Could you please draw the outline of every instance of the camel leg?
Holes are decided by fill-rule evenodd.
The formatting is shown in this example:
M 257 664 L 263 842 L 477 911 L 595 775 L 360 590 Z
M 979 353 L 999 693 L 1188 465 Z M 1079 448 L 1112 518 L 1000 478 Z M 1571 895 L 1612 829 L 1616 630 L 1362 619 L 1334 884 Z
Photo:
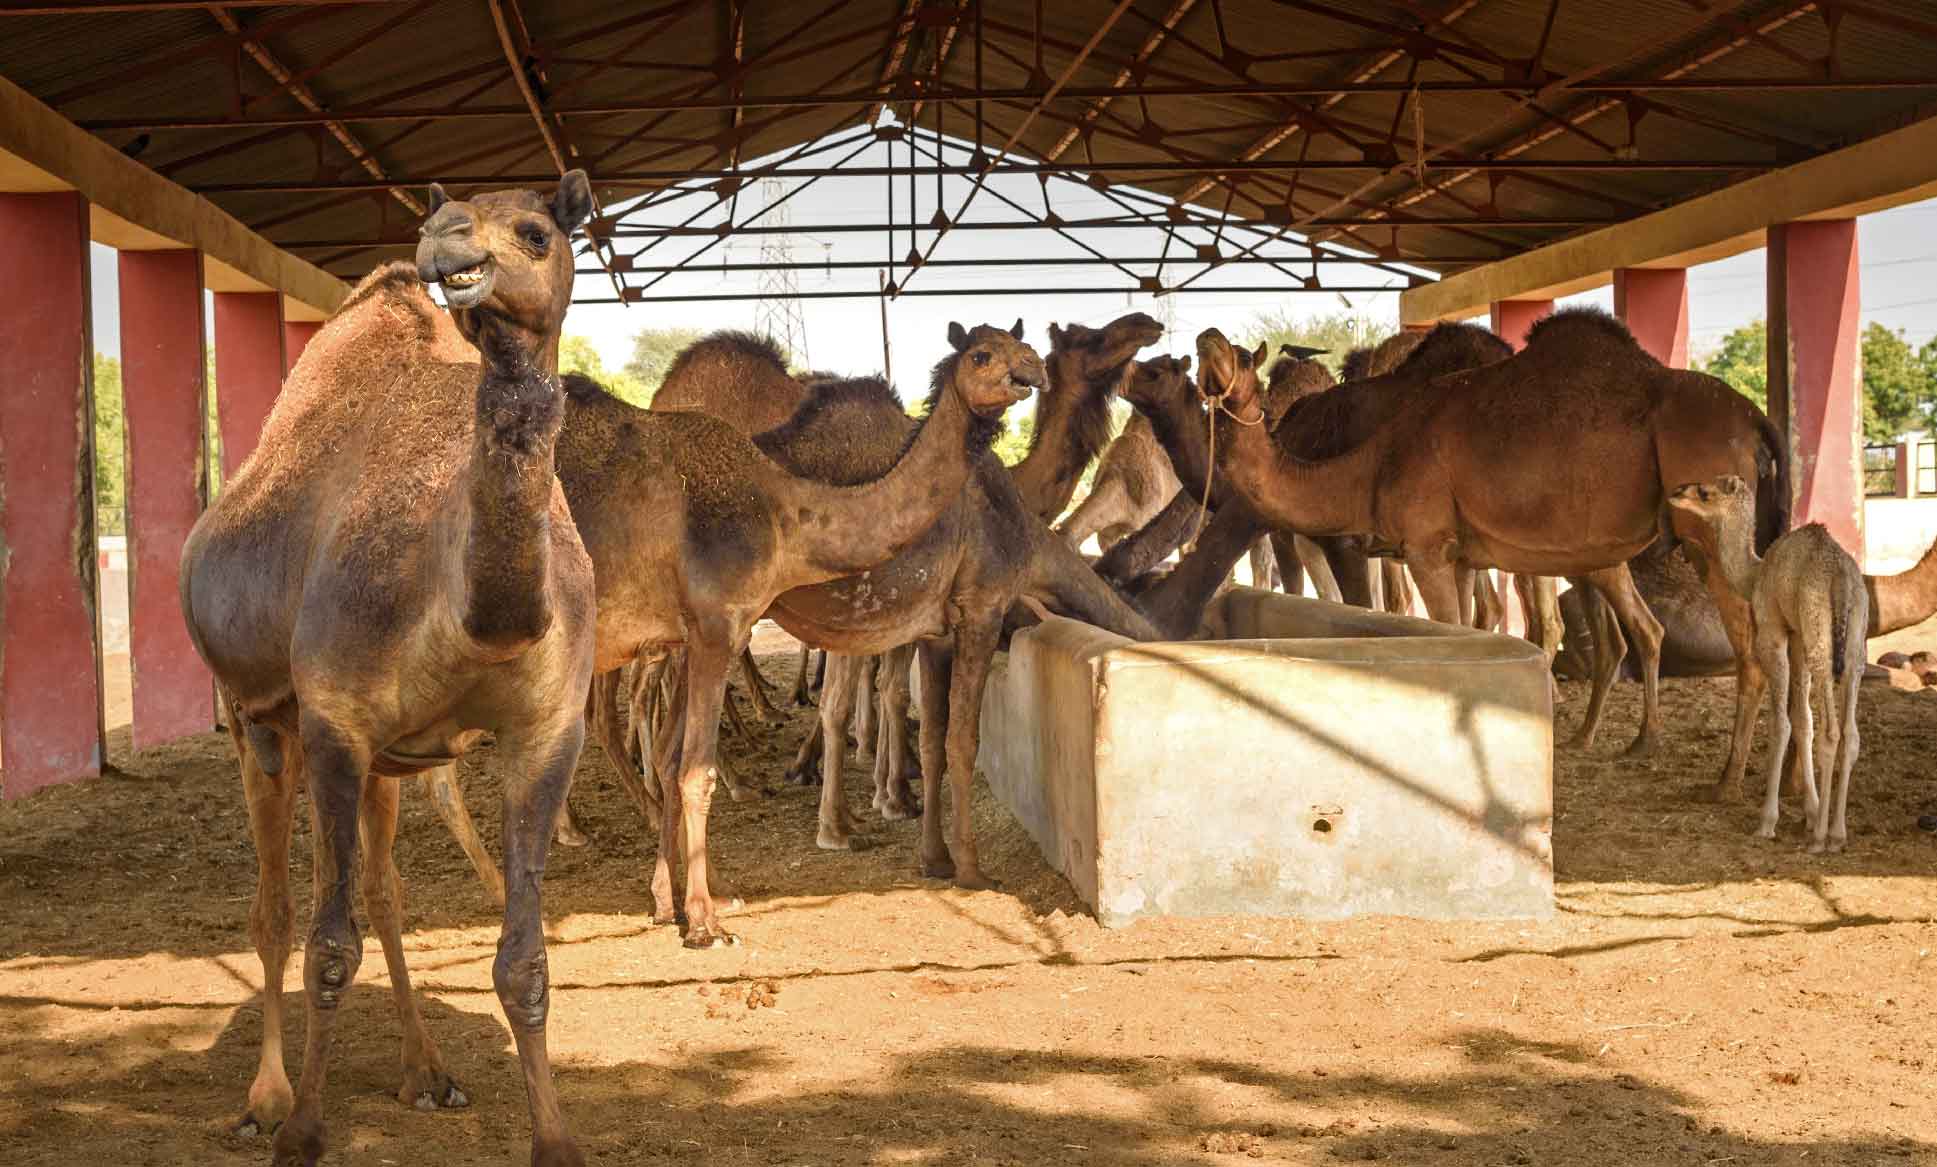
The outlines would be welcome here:
M 759 720 L 770 725 L 783 723 L 786 719 L 775 706 L 771 697 L 768 685 L 749 647 L 742 652 L 740 659 L 743 677 L 749 690 L 749 699 Z
M 1072 547 L 1079 549 L 1087 539 L 1108 527 L 1121 523 L 1123 515 L 1133 510 L 1133 504 L 1121 481 L 1113 477 L 1095 483 L 1085 498 L 1058 528 L 1056 532 L 1065 538 Z
M 1479 569 L 1474 572 L 1475 626 L 1483 630 L 1500 631 L 1505 621 L 1505 608 L 1496 585 L 1493 572 L 1489 569 Z
M 625 739 L 606 746 L 608 753 L 625 758 L 624 764 L 614 764 L 649 833 L 657 835 L 663 814 L 663 787 L 655 763 L 653 744 L 663 711 L 661 685 L 667 657 L 660 654 L 633 662 L 627 694 L 628 726 Z
M 1791 742 L 1793 728 L 1790 716 L 1791 688 L 1789 650 L 1782 638 L 1771 630 L 1758 630 L 1755 648 L 1769 682 L 1770 729 L 1765 777 L 1765 791 L 1756 836 L 1765 839 L 1775 839 L 1780 809 L 1780 792 L 1783 763 Z
M 360 825 L 363 857 L 362 886 L 366 912 L 381 944 L 402 1029 L 402 1082 L 397 1092 L 398 1101 L 422 1111 L 467 1106 L 469 1100 L 446 1070 L 440 1051 L 427 1030 L 414 997 L 402 943 L 403 889 L 393 858 L 400 790 L 398 781 L 373 775 L 366 779 L 362 799 Z
M 502 875 L 496 862 L 482 843 L 463 796 L 454 763 L 432 769 L 421 776 L 420 782 L 440 818 L 466 854 L 492 902 L 501 908 L 504 903 L 505 893 Z
M 1463 565 L 1457 565 L 1452 568 L 1455 583 L 1457 607 L 1455 622 L 1464 627 L 1475 627 L 1475 590 L 1477 586 L 1477 572 Z M 1422 595 L 1425 587 L 1424 580 L 1419 580 Z
M 1623 563 L 1591 574 L 1587 578 L 1612 608 L 1639 657 L 1643 686 L 1643 718 L 1641 730 L 1626 756 L 1637 758 L 1649 756 L 1655 751 L 1659 735 L 1659 679 L 1662 627 L 1636 589 L 1629 568 Z
M 1273 539 L 1281 569 L 1285 574 L 1287 593 L 1302 594 L 1302 582 L 1295 589 L 1291 582 L 1294 573 L 1300 568 L 1311 577 L 1317 597 L 1336 603 L 1344 602 L 1342 591 L 1327 559 L 1318 545 L 1305 536 L 1293 533 L 1289 540 L 1274 534 Z
M 687 705 L 687 686 L 676 683 L 663 693 L 662 710 L 649 745 L 653 771 L 659 776 L 661 799 L 651 890 L 654 906 L 653 923 L 685 925 L 679 897 L 678 865 L 673 856 L 682 846 L 680 819 L 680 791 L 676 777 L 681 760 Z M 678 663 L 683 666 L 686 658 L 679 656 Z
M 824 736 L 818 716 L 803 737 L 793 761 L 784 772 L 783 777 L 790 783 L 803 786 L 813 785 L 822 779 L 819 768 Z
M 799 651 L 798 666 L 792 699 L 795 706 L 806 706 L 811 704 L 809 687 L 810 679 L 812 647 L 805 643 L 801 643 Z
M 1809 853 L 1820 854 L 1828 850 L 1828 835 L 1834 795 L 1834 777 L 1841 737 L 1840 710 L 1831 661 L 1829 637 L 1825 634 L 1811 648 L 1810 657 L 1812 688 L 1811 712 L 1814 746 L 1811 792 L 1817 794 L 1815 807 L 1806 806 L 1806 821 L 1810 830 Z
M 907 712 L 910 700 L 909 669 L 914 653 L 914 645 L 906 645 L 885 653 L 876 675 L 880 701 L 881 741 L 875 757 L 875 791 L 873 804 L 885 821 L 912 820 L 918 813 L 908 783 L 908 731 Z
M 846 805 L 843 779 L 846 744 L 846 726 L 860 693 L 860 674 L 868 658 L 838 654 L 830 666 L 828 684 L 823 688 L 821 704 L 822 771 L 823 779 L 818 815 L 816 845 L 825 850 L 864 850 L 868 843 Z
M 494 988 L 513 1036 L 525 1083 L 532 1128 L 532 1167 L 583 1167 L 584 1161 L 565 1125 L 551 1073 L 547 1045 L 550 987 L 540 890 L 554 824 L 584 741 L 583 723 L 574 719 L 541 738 L 501 742 L 505 870 L 508 898 L 492 974 Z
M 1269 535 L 1264 535 L 1255 540 L 1246 553 L 1252 586 L 1260 589 L 1275 590 L 1281 586 L 1282 577 L 1278 572 L 1277 565 Z
M 1811 686 L 1814 670 L 1800 636 L 1791 636 L 1788 641 L 1788 706 L 1792 729 L 1791 739 L 1804 785 L 1804 811 L 1805 837 L 1810 836 L 1821 808 L 1815 785 L 1816 738 L 1811 700 Z
M 819 650 L 816 660 L 812 684 L 812 690 L 817 693 L 823 689 L 827 664 L 827 650 Z
M 875 653 L 856 658 L 852 678 L 853 693 L 851 697 L 854 739 L 857 758 L 871 761 L 875 750 L 875 731 L 877 708 L 875 700 L 875 677 L 879 658 Z
M 965 619 L 958 625 L 955 636 L 956 646 L 948 698 L 949 709 L 946 742 L 951 824 L 949 850 L 955 869 L 953 884 L 964 889 L 989 889 L 998 885 L 981 871 L 973 833 L 971 797 L 979 746 L 980 716 L 986 680 L 1000 638 L 1001 618 L 991 620 Z
M 284 976 L 292 943 L 294 907 L 289 880 L 289 851 L 295 801 L 302 768 L 300 751 L 284 741 L 280 774 L 265 773 L 244 738 L 240 717 L 231 711 L 227 721 L 240 758 L 243 785 L 249 813 L 251 835 L 258 862 L 257 884 L 249 921 L 251 937 L 263 971 L 262 1031 L 258 1069 L 247 1096 L 247 1109 L 236 1129 L 241 1135 L 269 1134 L 288 1116 L 295 1100 L 285 1069 L 283 1052 Z
M 1408 560 L 1419 595 L 1430 619 L 1444 623 L 1462 623 L 1462 600 L 1470 608 L 1470 580 L 1461 578 L 1461 570 L 1449 563 L 1419 564 Z
M 1371 610 L 1375 603 L 1372 592 L 1373 580 L 1377 568 L 1372 560 L 1340 538 L 1332 537 L 1320 541 L 1310 540 L 1322 554 L 1340 591 L 1342 602 Z
M 1628 643 L 1610 605 L 1598 589 L 1581 577 L 1571 581 L 1582 593 L 1585 613 L 1593 626 L 1592 682 L 1589 700 L 1581 726 L 1565 746 L 1569 749 L 1585 751 L 1592 746 L 1604 713 L 1606 700 L 1617 678 L 1621 664 L 1628 651 Z
M 714 784 L 719 780 L 717 739 L 727 671 L 746 636 L 725 617 L 701 615 L 688 621 L 695 634 L 687 646 L 686 705 L 679 775 L 674 788 L 679 820 L 664 838 L 679 838 L 683 846 L 687 947 L 704 948 L 737 943 L 721 925 L 710 891 L 706 831 Z
M 312 921 L 305 949 L 306 1036 L 303 1061 L 292 1111 L 272 1142 L 274 1167 L 314 1167 L 326 1148 L 322 1111 L 331 1048 L 340 1006 L 352 987 L 363 955 L 362 938 L 353 915 L 352 882 L 357 863 L 359 807 L 370 758 L 369 745 L 304 708 L 302 734 L 311 806 L 313 849 Z
M 742 779 L 737 769 L 722 756 L 717 765 L 721 782 L 734 802 L 741 803 L 774 795 L 772 790 L 750 783 Z M 750 745 L 756 740 L 751 729 L 742 719 L 730 685 L 722 691 L 722 704 L 739 740 Z
M 1852 647 L 1844 663 L 1844 674 L 1835 712 L 1840 728 L 1840 742 L 1835 755 L 1835 782 L 1833 811 L 1825 809 L 1825 817 L 1832 817 L 1827 838 L 1827 851 L 1840 853 L 1847 844 L 1846 811 L 1854 764 L 1860 751 L 1860 734 L 1857 722 L 1858 695 L 1864 665 L 1865 651 L 1859 647 Z M 1824 791 L 1826 799 L 1831 796 L 1830 791 Z
M 921 715 L 919 737 L 923 789 L 921 858 L 923 874 L 929 878 L 950 879 L 957 873 L 942 832 L 940 784 L 946 769 L 946 749 L 954 650 L 952 637 L 923 642 L 918 650 L 922 668 L 920 688 Z
M 1392 614 L 1409 614 L 1412 609 L 1414 589 L 1403 561 L 1389 558 L 1384 558 L 1377 561 L 1382 576 L 1385 611 Z

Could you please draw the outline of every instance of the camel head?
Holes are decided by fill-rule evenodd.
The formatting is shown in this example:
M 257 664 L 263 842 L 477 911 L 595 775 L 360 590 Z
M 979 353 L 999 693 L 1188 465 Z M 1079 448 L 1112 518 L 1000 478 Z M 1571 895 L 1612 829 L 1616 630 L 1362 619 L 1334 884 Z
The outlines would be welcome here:
M 1187 355 L 1180 357 L 1162 355 L 1145 360 L 1134 362 L 1119 389 L 1119 394 L 1140 410 L 1147 412 L 1160 411 L 1181 401 L 1197 402 L 1196 386 L 1190 375 L 1193 357 Z
M 430 187 L 429 215 L 420 228 L 416 256 L 419 277 L 427 284 L 442 284 L 445 300 L 461 332 L 475 343 L 483 314 L 528 336 L 536 348 L 555 341 L 571 297 L 574 265 L 570 236 L 592 213 L 590 180 L 582 169 L 565 174 L 551 198 L 523 189 L 484 193 L 465 200 L 452 199 L 438 184 Z
M 1222 400 L 1225 409 L 1240 417 L 1255 417 L 1261 411 L 1258 369 L 1268 353 L 1268 342 L 1261 342 L 1253 352 L 1231 344 L 1218 329 L 1210 328 L 1199 334 L 1197 345 L 1201 377 L 1199 391 L 1206 400 Z
M 1714 531 L 1726 530 L 1741 522 L 1753 523 L 1756 498 L 1754 490 L 1739 475 L 1723 475 L 1710 482 L 1687 483 L 1669 492 L 1667 501 L 1670 507 L 1699 521 L 1704 527 Z
M 1330 388 L 1336 383 L 1329 370 L 1313 358 L 1329 350 L 1281 343 L 1279 351 L 1283 355 L 1269 369 L 1267 398 L 1281 410 L 1299 399 Z
M 1052 322 L 1049 327 L 1051 346 L 1049 360 L 1052 387 L 1089 386 L 1103 392 L 1116 388 L 1131 361 L 1137 352 L 1161 339 L 1165 328 L 1157 321 L 1145 313 L 1135 312 L 1120 317 L 1099 329 L 1074 324 L 1060 327 Z
M 1010 406 L 1028 397 L 1032 389 L 1042 388 L 1047 380 L 1043 360 L 1032 347 L 1022 342 L 1023 322 L 1019 318 L 1010 331 L 984 324 L 969 330 L 954 322 L 949 325 L 949 341 L 956 354 L 944 362 L 938 373 L 951 373 L 956 390 L 974 413 L 986 419 L 998 416 Z

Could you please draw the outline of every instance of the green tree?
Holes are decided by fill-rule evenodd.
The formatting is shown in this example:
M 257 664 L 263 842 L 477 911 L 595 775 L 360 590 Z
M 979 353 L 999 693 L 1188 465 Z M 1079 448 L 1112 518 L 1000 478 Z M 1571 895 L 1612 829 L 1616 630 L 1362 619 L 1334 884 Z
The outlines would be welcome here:
M 97 352 L 93 356 L 94 429 L 94 475 L 97 535 L 119 535 L 125 533 L 126 480 L 125 414 L 120 361 Z
M 646 395 L 646 401 L 657 391 L 678 354 L 703 336 L 700 331 L 692 329 L 643 329 L 633 337 L 633 354 L 624 367 L 624 372 L 634 379 Z
M 577 373 L 592 378 L 616 396 L 642 408 L 649 406 L 653 390 L 658 386 L 648 388 L 640 383 L 639 379 L 628 371 L 615 372 L 606 370 L 597 351 L 588 338 L 575 335 L 565 335 L 561 340 L 559 363 L 560 373 Z
M 1258 312 L 1246 326 L 1243 343 L 1253 348 L 1261 341 L 1267 342 L 1274 360 L 1280 344 L 1286 343 L 1328 350 L 1319 359 L 1335 372 L 1346 354 L 1351 350 L 1377 344 L 1395 331 L 1391 326 L 1361 314 L 1343 311 L 1320 316 L 1298 317 L 1281 308 Z
M 1767 331 L 1765 321 L 1758 320 L 1725 334 L 1717 351 L 1700 366 L 1701 370 L 1726 382 L 1761 408 L 1767 409 Z
M 1907 430 L 1921 429 L 1929 423 L 1933 392 L 1929 366 L 1899 331 L 1893 331 L 1879 323 L 1871 322 L 1862 333 L 1863 427 L 1866 442 L 1888 443 Z

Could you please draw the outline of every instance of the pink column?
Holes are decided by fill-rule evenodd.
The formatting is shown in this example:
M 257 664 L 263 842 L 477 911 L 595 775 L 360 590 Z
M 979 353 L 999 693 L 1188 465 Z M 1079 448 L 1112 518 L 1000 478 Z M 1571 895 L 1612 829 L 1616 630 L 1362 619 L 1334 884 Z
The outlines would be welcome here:
M 284 373 L 281 297 L 279 293 L 219 292 L 213 296 L 217 406 L 222 448 L 223 480 L 228 481 L 255 446 L 279 390 Z
M 284 375 L 295 366 L 306 346 L 321 328 L 321 321 L 285 321 L 283 325 L 283 347 L 285 366 Z
M 201 255 L 196 250 L 122 251 L 119 256 L 120 326 L 127 441 L 128 572 L 134 745 L 139 750 L 214 728 L 213 682 L 193 647 L 183 621 L 178 580 L 183 543 L 205 504 L 205 360 Z
M 1525 345 L 1528 331 L 1537 321 L 1553 312 L 1554 301 L 1548 300 L 1510 300 L 1494 302 L 1491 306 L 1491 329 L 1517 351 Z
M 1769 301 L 1769 410 L 1772 420 L 1789 435 L 1796 523 L 1821 522 L 1860 563 L 1863 557 L 1863 497 L 1860 444 L 1860 288 L 1856 223 L 1848 219 L 1787 223 L 1770 228 L 1768 261 Z
M 1614 310 L 1644 349 L 1665 365 L 1674 368 L 1688 367 L 1689 309 L 1686 270 L 1679 268 L 1650 269 L 1626 268 L 1614 271 Z
M 96 551 L 91 466 L 92 418 L 88 203 L 78 193 L 0 194 L 0 285 L 12 290 L 0 312 L 0 356 L 7 364 L 0 392 L 0 796 L 18 797 L 51 784 L 99 775 L 103 754 L 100 664 L 96 618 Z

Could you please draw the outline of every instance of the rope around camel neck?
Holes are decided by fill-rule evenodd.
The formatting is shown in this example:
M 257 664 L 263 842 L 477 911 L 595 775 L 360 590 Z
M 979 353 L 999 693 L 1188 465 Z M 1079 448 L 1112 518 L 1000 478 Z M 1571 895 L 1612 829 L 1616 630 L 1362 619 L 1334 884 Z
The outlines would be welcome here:
M 1212 416 L 1208 427 L 1207 458 L 1203 496 L 1191 535 L 1180 550 L 1180 557 L 1194 551 L 1205 524 L 1216 467 L 1216 418 Z M 1228 408 L 1224 402 L 1229 394 L 1228 388 L 1225 393 L 1207 399 L 1216 409 L 1239 424 L 1251 427 L 1261 425 L 1266 418 L 1262 404 L 1258 403 L 1259 413 L 1257 418 L 1247 421 Z

